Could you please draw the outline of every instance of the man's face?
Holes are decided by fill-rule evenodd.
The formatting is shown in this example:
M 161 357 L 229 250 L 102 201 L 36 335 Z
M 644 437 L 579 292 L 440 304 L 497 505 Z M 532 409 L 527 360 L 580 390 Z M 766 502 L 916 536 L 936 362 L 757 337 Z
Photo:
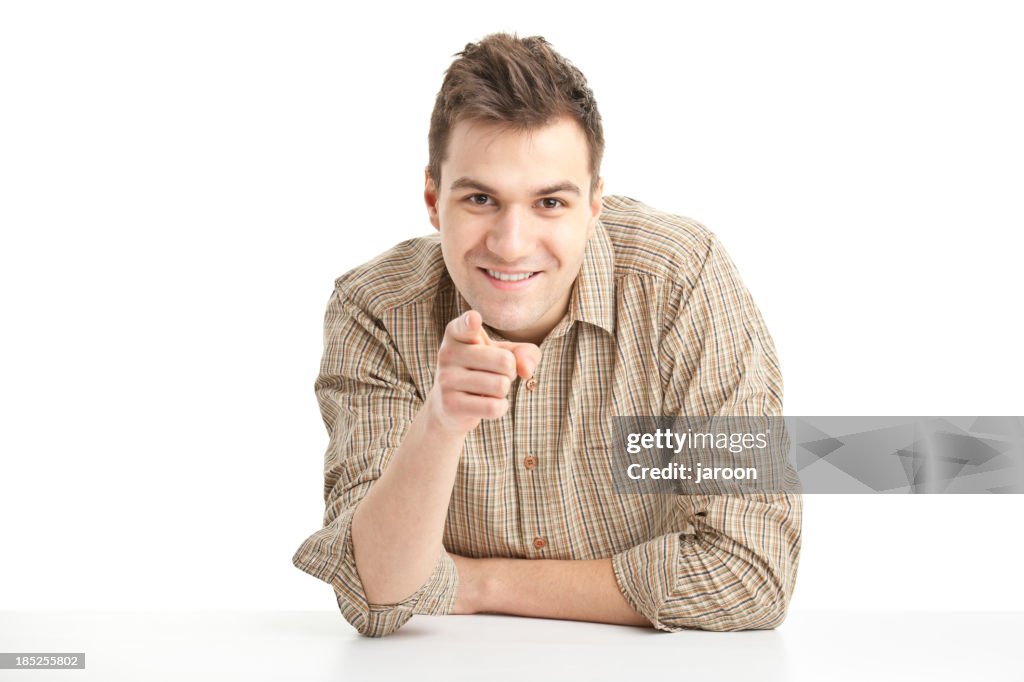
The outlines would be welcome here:
M 488 122 L 460 121 L 452 128 L 441 172 L 442 186 L 438 188 L 427 173 L 425 197 L 431 222 L 440 232 L 443 257 L 452 280 L 470 306 L 481 314 L 483 321 L 510 340 L 540 343 L 567 312 L 571 291 L 581 265 L 586 243 L 593 233 L 600 213 L 603 180 L 589 197 L 590 180 L 587 141 L 579 124 L 566 116 L 547 126 L 519 132 Z

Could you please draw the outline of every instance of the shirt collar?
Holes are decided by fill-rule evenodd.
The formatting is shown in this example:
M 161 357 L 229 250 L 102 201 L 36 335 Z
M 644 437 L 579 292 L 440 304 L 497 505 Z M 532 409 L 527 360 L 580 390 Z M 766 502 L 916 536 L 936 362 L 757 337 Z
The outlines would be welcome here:
M 602 223 L 598 219 L 593 236 L 588 240 L 580 272 L 573 288 L 568 308 L 568 315 L 570 322 L 576 320 L 589 323 L 599 327 L 614 335 L 615 304 L 614 256 L 610 239 Z
M 573 285 L 566 316 L 554 327 L 550 335 L 557 336 L 567 331 L 574 321 L 585 322 L 601 328 L 614 336 L 615 328 L 615 289 L 613 248 L 609 237 L 602 223 L 598 220 L 593 234 L 586 245 L 580 271 Z M 446 319 L 456 319 L 471 308 L 445 272 L 447 283 L 450 287 L 449 305 L 444 307 L 453 312 Z

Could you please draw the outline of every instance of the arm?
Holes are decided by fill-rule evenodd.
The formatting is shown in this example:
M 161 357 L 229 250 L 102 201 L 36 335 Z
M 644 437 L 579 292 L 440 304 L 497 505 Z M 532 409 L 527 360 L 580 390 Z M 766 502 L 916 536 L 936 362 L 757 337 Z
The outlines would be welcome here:
M 293 556 L 295 566 L 333 585 L 342 614 L 363 635 L 382 636 L 395 631 L 415 613 L 446 614 L 454 603 L 457 577 L 453 562 L 440 544 L 445 517 L 464 436 L 483 416 L 499 415 L 505 398 L 483 396 L 496 384 L 488 371 L 463 372 L 451 378 L 452 363 L 469 351 L 478 367 L 489 368 L 496 364 L 516 370 L 517 355 L 475 338 L 481 322 L 474 312 L 476 327 L 450 325 L 439 353 L 438 377 L 426 400 L 420 403 L 410 379 L 399 372 L 401 366 L 385 329 L 335 290 L 325 320 L 325 352 L 316 390 L 331 439 L 325 459 L 325 526 L 307 539 Z M 474 337 L 471 344 L 450 336 L 461 333 Z M 475 392 L 474 396 L 460 395 L 467 386 Z M 519 355 L 533 357 L 528 350 Z
M 490 613 L 642 626 L 650 626 L 649 621 L 630 606 L 618 587 L 610 559 L 572 561 L 568 560 L 535 560 L 495 558 L 475 559 L 452 555 L 459 574 L 459 588 L 452 614 Z
M 659 629 L 672 631 L 681 629 L 732 630 L 774 628 L 783 621 L 795 583 L 801 543 L 802 497 L 798 494 L 769 491 L 737 495 L 676 495 L 675 512 L 680 522 L 667 533 L 613 556 L 613 564 L 620 588 L 630 603 Z M 677 290 L 663 316 L 667 323 L 660 337 L 659 368 L 663 390 L 662 414 L 696 416 L 782 416 L 783 382 L 774 344 L 761 315 L 730 257 L 714 235 L 710 235 L 707 254 L 682 280 L 693 284 Z M 777 443 L 788 452 L 788 438 L 776 432 Z
M 441 551 L 435 554 L 431 572 L 405 600 L 377 601 L 368 596 L 356 564 L 352 533 L 353 514 L 376 483 L 414 423 L 422 404 L 411 380 L 403 371 L 387 333 L 368 313 L 350 301 L 343 290 L 334 289 L 324 318 L 324 351 L 315 391 L 330 440 L 324 456 L 324 526 L 309 536 L 296 551 L 292 559 L 294 566 L 333 586 L 340 612 L 362 635 L 381 636 L 397 629 L 415 613 L 446 613 L 454 601 L 458 575 L 451 559 Z
M 712 501 L 718 511 L 699 534 L 670 534 L 642 544 L 612 558 L 586 561 L 502 559 L 473 559 L 452 555 L 460 579 L 452 614 L 491 613 L 653 627 L 663 630 L 700 629 L 725 631 L 773 628 L 783 620 L 792 587 L 798 554 L 800 507 L 789 507 L 790 500 L 801 501 L 798 495 L 782 495 L 777 503 L 731 500 L 723 495 Z M 715 527 L 736 527 L 737 521 L 751 533 L 776 526 L 791 535 L 795 524 L 795 548 L 781 543 L 773 555 L 755 536 L 744 546 Z M 775 517 L 773 521 L 743 522 L 743 514 L 767 514 Z M 793 577 L 780 587 L 770 572 L 779 568 Z
M 663 535 L 614 556 L 612 560 L 620 588 L 630 603 L 658 629 L 669 631 L 688 629 L 727 631 L 775 628 L 784 620 L 795 582 L 799 556 L 802 499 L 796 494 L 749 495 L 682 496 L 681 504 L 696 510 L 692 533 L 679 532 Z
M 432 411 L 427 405 L 420 409 L 386 469 L 357 506 L 353 514 L 351 532 L 356 567 L 363 583 L 367 600 L 379 604 L 399 603 L 414 593 L 429 577 L 439 556 L 443 554 L 442 537 L 447 509 L 465 436 L 455 431 L 446 430 L 433 416 Z

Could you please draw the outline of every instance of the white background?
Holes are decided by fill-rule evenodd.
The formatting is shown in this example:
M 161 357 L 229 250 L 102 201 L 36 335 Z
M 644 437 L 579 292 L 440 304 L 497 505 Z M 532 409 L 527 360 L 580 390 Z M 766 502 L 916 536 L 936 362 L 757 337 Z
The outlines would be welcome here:
M 1019 311 L 1024 141 L 1021 94 L 1022 24 L 1012 3 L 725 3 L 661 4 L 634 1 L 599 6 L 592 2 L 428 3 L 406 9 L 390 3 L 230 2 L 7 2 L 0 6 L 0 267 L 3 333 L 0 337 L 0 609 L 335 609 L 332 591 L 290 565 L 293 550 L 321 524 L 324 431 L 312 389 L 322 349 L 322 318 L 334 277 L 404 239 L 430 232 L 421 197 L 428 119 L 444 70 L 461 47 L 497 29 L 543 35 L 586 73 L 599 101 L 606 131 L 605 190 L 698 219 L 721 237 L 763 312 L 784 368 L 787 415 L 1022 415 Z M 1024 610 L 1019 570 L 1022 496 L 809 496 L 805 498 L 804 544 L 793 610 Z

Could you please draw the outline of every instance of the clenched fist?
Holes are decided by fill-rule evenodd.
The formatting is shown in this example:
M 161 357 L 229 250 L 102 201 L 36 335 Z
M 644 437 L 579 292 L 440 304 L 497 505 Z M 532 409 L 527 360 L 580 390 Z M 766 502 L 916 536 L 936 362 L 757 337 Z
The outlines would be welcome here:
M 535 344 L 491 341 L 482 327 L 482 318 L 478 312 L 470 311 L 448 323 L 439 351 L 435 380 L 427 399 L 431 415 L 442 428 L 452 432 L 469 433 L 484 419 L 498 419 L 507 411 L 509 404 L 506 397 L 516 377 L 528 378 L 532 376 L 540 357 L 540 350 Z

